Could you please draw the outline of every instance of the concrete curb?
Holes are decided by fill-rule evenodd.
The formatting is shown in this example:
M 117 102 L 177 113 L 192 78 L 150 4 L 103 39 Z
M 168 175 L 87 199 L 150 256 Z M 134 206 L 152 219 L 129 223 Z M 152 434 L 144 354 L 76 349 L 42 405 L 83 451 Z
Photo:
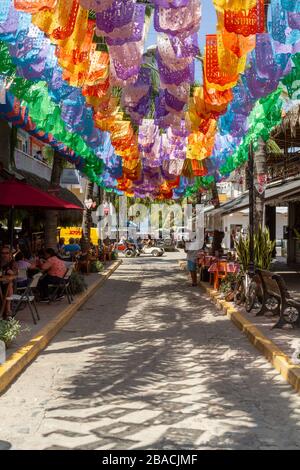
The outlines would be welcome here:
M 266 358 L 288 383 L 294 388 L 296 392 L 300 393 L 300 366 L 292 364 L 291 359 L 284 353 L 280 349 L 273 341 L 268 338 L 248 319 L 237 310 L 232 303 L 227 302 L 223 299 L 220 298 L 220 294 L 200 281 L 200 285 L 213 300 L 219 309 L 223 311 L 232 322 L 246 335 L 249 340 Z
M 49 343 L 72 317 L 73 317 L 81 306 L 94 295 L 97 289 L 101 287 L 105 282 L 122 263 L 122 260 L 118 260 L 111 265 L 108 269 L 103 272 L 101 277 L 83 293 L 76 298 L 76 302 L 67 307 L 44 327 L 26 344 L 13 354 L 4 364 L 0 365 L 0 394 L 4 392 L 15 379 L 36 357 Z

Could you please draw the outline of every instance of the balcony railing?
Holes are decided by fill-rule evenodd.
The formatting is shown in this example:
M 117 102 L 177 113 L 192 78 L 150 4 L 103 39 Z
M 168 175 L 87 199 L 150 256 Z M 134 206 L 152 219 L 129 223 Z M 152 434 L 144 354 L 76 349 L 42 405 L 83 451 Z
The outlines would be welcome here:
M 17 169 L 26 171 L 36 175 L 49 181 L 51 180 L 51 168 L 47 164 L 40 161 L 36 159 L 24 152 L 16 148 L 15 153 L 15 164 Z

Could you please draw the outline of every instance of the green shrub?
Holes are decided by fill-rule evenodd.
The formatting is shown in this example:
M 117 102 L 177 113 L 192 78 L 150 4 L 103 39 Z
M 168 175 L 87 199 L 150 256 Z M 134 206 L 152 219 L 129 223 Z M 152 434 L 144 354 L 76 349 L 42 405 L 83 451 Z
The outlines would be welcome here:
M 72 290 L 74 294 L 79 294 L 83 292 L 87 289 L 87 285 L 84 279 L 83 275 L 77 272 L 73 271 L 70 280 L 71 280 Z
M 258 230 L 254 235 L 254 262 L 256 268 L 268 270 L 270 267 L 272 261 L 274 248 L 275 248 L 275 241 L 270 240 L 270 233 L 268 228 L 266 226 L 263 230 L 261 225 Z M 250 237 L 248 233 L 244 239 L 241 235 L 239 239 L 235 244 L 235 247 L 237 252 L 237 256 L 241 266 L 243 272 L 246 272 L 248 270 L 250 261 Z
M 220 289 L 219 289 L 221 293 L 225 294 L 225 295 L 234 290 L 237 283 L 240 278 L 240 274 L 238 274 L 228 273 L 226 277 L 227 278 L 222 279 L 220 286 Z
M 93 273 L 97 273 L 102 271 L 104 267 L 102 263 L 98 260 L 97 261 L 93 261 L 93 263 L 91 265 L 91 272 Z
M 12 320 L 0 320 L 0 340 L 2 340 L 6 345 L 7 346 L 8 345 L 20 334 L 21 330 L 21 325 L 19 321 L 14 319 L 10 319 Z

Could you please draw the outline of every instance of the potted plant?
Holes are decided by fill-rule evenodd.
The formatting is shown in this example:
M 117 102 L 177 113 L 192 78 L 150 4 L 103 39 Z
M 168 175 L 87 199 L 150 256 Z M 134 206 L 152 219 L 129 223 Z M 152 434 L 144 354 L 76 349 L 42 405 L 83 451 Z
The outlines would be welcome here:
M 268 270 L 270 267 L 276 242 L 270 239 L 270 233 L 268 228 L 266 226 L 263 230 L 260 225 L 256 234 L 254 234 L 254 259 L 255 267 Z M 250 237 L 248 233 L 247 236 L 243 238 L 242 235 L 239 239 L 235 244 L 238 259 L 243 273 L 246 273 L 249 267 L 250 259 Z
M 73 271 L 71 275 L 70 282 L 71 280 L 72 292 L 75 294 L 79 294 L 83 292 L 87 289 L 87 285 L 84 279 L 83 275 L 75 271 Z
M 250 238 L 249 232 L 245 238 L 241 237 L 235 245 L 236 246 L 237 256 L 240 263 L 242 276 L 237 284 L 236 290 L 234 296 L 236 303 L 239 304 L 246 302 L 246 310 L 250 311 L 257 300 L 262 298 L 262 287 L 261 282 L 256 281 L 249 276 L 248 272 L 250 261 Z M 255 267 L 261 270 L 269 270 L 272 261 L 275 244 L 277 242 L 270 240 L 270 232 L 266 226 L 263 230 L 260 225 L 257 232 L 254 235 L 254 261 Z
M 98 260 L 96 260 L 92 262 L 91 267 L 91 272 L 94 273 L 98 273 L 102 271 L 104 267 L 102 263 Z
M 273 254 L 275 247 L 276 242 L 270 239 L 270 233 L 268 228 L 266 226 L 263 230 L 260 225 L 258 231 L 254 236 L 254 258 L 255 266 L 259 269 L 269 270 L 273 258 Z
M 10 345 L 20 333 L 21 331 L 21 325 L 19 321 L 15 319 L 10 319 L 12 320 L 0 320 L 0 340 L 4 342 L 6 346 L 7 349 Z
M 240 274 L 236 274 L 231 273 L 227 274 L 226 278 L 221 281 L 220 289 L 221 295 L 222 293 L 226 301 L 233 301 L 234 299 L 234 292 L 236 288 L 237 284 L 240 279 Z

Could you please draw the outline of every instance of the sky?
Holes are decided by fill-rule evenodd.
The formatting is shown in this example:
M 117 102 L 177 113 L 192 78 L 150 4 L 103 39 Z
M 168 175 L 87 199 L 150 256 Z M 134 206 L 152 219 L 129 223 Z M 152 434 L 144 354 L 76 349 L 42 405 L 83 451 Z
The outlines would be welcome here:
M 201 51 L 203 54 L 205 43 L 205 38 L 206 34 L 214 34 L 216 31 L 216 22 L 217 24 L 216 12 L 212 2 L 212 0 L 201 0 L 202 6 L 202 17 L 199 34 L 199 43 Z M 153 26 L 153 19 L 150 27 L 148 36 L 146 42 L 146 48 L 152 45 L 156 44 L 156 36 L 157 34 Z M 196 60 L 196 81 L 202 81 L 201 64 Z

